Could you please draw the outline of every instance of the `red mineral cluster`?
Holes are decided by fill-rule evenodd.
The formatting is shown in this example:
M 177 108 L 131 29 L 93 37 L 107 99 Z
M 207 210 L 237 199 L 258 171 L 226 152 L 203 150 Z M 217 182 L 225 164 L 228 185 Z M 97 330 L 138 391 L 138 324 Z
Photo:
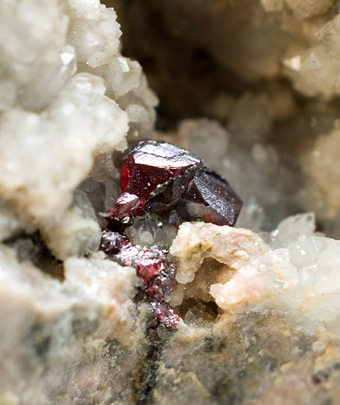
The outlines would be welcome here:
M 178 201 L 188 186 L 198 168 L 203 166 L 201 159 L 186 151 L 168 143 L 149 140 L 147 141 L 142 141 L 128 153 L 121 166 L 121 184 L 123 193 L 119 198 L 114 208 L 109 212 L 110 217 L 120 221 L 127 217 L 138 215 L 144 211 L 147 203 L 150 199 L 171 189 L 171 194 L 166 202 L 162 203 L 162 210 L 167 210 L 172 208 Z
M 166 300 L 169 296 L 170 292 L 174 285 L 174 277 L 175 269 L 174 264 L 167 260 L 165 252 L 157 246 L 153 246 L 149 248 L 134 245 L 124 236 L 116 232 L 104 230 L 102 236 L 101 249 L 107 254 L 109 258 L 115 260 L 123 266 L 130 266 L 135 268 L 137 276 L 143 280 L 143 284 L 140 288 L 148 298 L 151 305 L 151 309 L 159 323 L 170 329 L 175 329 L 180 319 L 167 305 Z
M 148 140 L 141 142 L 126 155 L 121 167 L 121 177 L 122 193 L 113 209 L 109 211 L 107 219 L 112 226 L 121 223 L 134 216 L 139 215 L 146 210 L 159 214 L 164 214 L 169 212 L 173 209 L 177 210 L 183 220 L 201 220 L 219 225 L 234 225 L 239 214 L 242 204 L 241 200 L 224 179 L 204 168 L 202 160 L 198 157 L 185 150 L 168 143 Z
M 116 205 L 107 213 L 108 229 L 103 230 L 101 248 L 109 257 L 124 266 L 131 266 L 135 268 L 137 276 L 143 280 L 142 290 L 150 302 L 151 309 L 158 323 L 174 330 L 180 319 L 168 306 L 166 302 L 174 285 L 174 265 L 168 261 L 165 251 L 156 246 L 148 248 L 132 244 L 127 238 L 117 231 L 124 231 L 133 217 L 142 214 L 146 211 L 165 217 L 175 211 L 181 220 L 200 220 L 216 224 L 234 226 L 243 203 L 226 181 L 203 166 L 202 160 L 198 157 L 185 150 L 165 142 L 147 140 L 141 142 L 129 152 L 123 161 L 121 168 L 121 184 L 123 193 L 118 199 Z

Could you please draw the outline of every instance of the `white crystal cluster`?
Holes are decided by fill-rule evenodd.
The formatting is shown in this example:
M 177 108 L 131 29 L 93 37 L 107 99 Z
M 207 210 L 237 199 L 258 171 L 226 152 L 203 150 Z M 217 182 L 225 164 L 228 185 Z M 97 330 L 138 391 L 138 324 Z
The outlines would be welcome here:
M 14 231 L 22 230 L 29 231 L 39 229 L 45 241 L 55 256 L 61 259 L 95 249 L 99 245 L 100 231 L 94 215 L 85 215 L 81 208 L 76 210 L 77 198 L 73 193 L 75 189 L 87 176 L 93 167 L 96 157 L 126 148 L 126 137 L 129 131 L 136 136 L 147 133 L 153 125 L 156 99 L 149 89 L 138 63 L 122 56 L 120 52 L 120 29 L 113 9 L 108 9 L 97 1 L 27 1 L 0 3 L 1 71 L 0 81 L 1 101 L 0 132 L 0 198 L 6 209 L 4 217 L 13 218 L 11 227 L 4 218 L 1 234 L 8 239 Z M 9 205 L 12 213 L 8 216 Z
M 77 397 L 102 403 L 121 394 L 127 404 L 134 395 L 125 380 L 126 372 L 134 371 L 142 356 L 131 349 L 139 344 L 143 344 L 143 326 L 136 317 L 133 300 L 135 293 L 136 276 L 133 269 L 123 269 L 115 263 L 103 260 L 103 255 L 99 254 L 93 256 L 91 260 L 73 257 L 65 261 L 65 283 L 52 279 L 28 262 L 19 262 L 13 250 L 7 247 L 1 247 L 0 252 L 1 267 L 0 279 L 1 325 L 2 333 L 0 341 L 1 362 L 0 402 L 6 404 L 22 404 L 71 403 Z M 109 347 L 112 343 L 117 355 L 111 359 L 108 355 Z M 117 392 L 111 394 L 112 377 L 115 381 Z
M 281 222 L 276 230 L 270 234 L 270 239 L 266 242 L 258 235 L 248 230 L 240 228 L 219 227 L 211 224 L 197 223 L 192 224 L 188 223 L 182 225 L 171 249 L 177 264 L 177 272 L 176 277 L 178 284 L 172 294 L 171 303 L 176 306 L 182 305 L 183 301 L 194 298 L 205 302 L 214 301 L 225 313 L 218 320 L 222 322 L 236 314 L 241 314 L 250 310 L 262 312 L 269 308 L 292 313 L 294 317 L 305 317 L 315 324 L 316 328 L 339 336 L 340 302 L 338 298 L 340 291 L 339 267 L 340 263 L 340 242 L 315 233 L 315 216 L 309 213 L 289 217 Z M 210 261 L 210 272 L 206 265 Z M 221 265 L 217 266 L 211 262 L 216 262 Z
M 1 310 L 0 321 L 2 333 L 0 340 L 1 363 L 0 404 L 102 403 L 120 401 L 130 404 L 135 392 L 127 377 L 133 380 L 144 353 L 138 347 L 144 344 L 144 320 L 148 315 L 147 308 L 140 307 L 138 313 L 134 300 L 137 284 L 135 271 L 106 260 L 104 254 L 96 252 L 102 236 L 97 214 L 101 211 L 92 203 L 93 191 L 104 188 L 101 202 L 112 206 L 117 186 L 113 181 L 117 171 L 113 165 L 112 152 L 126 149 L 128 136 L 136 139 L 147 134 L 154 125 L 156 98 L 150 89 L 138 63 L 122 56 L 120 41 L 121 32 L 114 10 L 107 8 L 97 0 L 69 0 L 62 1 L 25 0 L 0 3 L 0 242 L 0 292 Z

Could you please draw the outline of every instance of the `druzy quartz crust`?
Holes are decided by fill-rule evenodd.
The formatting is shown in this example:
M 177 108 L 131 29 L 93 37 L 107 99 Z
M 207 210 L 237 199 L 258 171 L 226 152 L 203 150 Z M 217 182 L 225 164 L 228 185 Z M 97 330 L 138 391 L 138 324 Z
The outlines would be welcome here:
M 137 276 L 143 280 L 143 284 L 140 288 L 147 298 L 157 322 L 169 329 L 175 329 L 180 319 L 168 305 L 169 295 L 174 285 L 175 267 L 166 251 L 157 246 L 145 247 L 132 244 L 127 237 L 121 234 L 134 216 L 151 213 L 155 213 L 166 220 L 170 212 L 174 210 L 182 221 L 191 220 L 200 220 L 218 225 L 225 225 L 234 226 L 243 203 L 226 181 L 213 172 L 204 167 L 202 159 L 187 151 L 169 143 L 150 140 L 140 141 L 126 156 L 121 165 L 121 180 L 122 192 L 115 205 L 107 214 L 108 228 L 103 230 L 101 248 L 110 258 L 123 266 L 131 266 L 135 268 Z

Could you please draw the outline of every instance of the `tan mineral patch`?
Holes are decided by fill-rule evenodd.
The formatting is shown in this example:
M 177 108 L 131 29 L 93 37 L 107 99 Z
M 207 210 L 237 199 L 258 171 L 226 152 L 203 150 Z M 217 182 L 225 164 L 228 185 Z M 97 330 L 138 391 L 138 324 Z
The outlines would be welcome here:
M 209 301 L 206 296 L 208 292 L 211 301 L 215 301 L 218 306 L 225 311 L 238 313 L 244 310 L 247 306 L 256 304 L 264 301 L 273 294 L 277 294 L 279 289 L 284 290 L 296 284 L 296 271 L 290 263 L 283 250 L 272 251 L 259 235 L 245 229 L 201 223 L 186 223 L 181 226 L 172 246 L 171 251 L 175 258 L 177 267 L 176 279 L 179 284 L 173 292 L 172 299 L 177 305 L 181 305 L 181 298 L 191 297 L 205 301 Z M 216 266 L 216 262 L 221 263 L 220 267 Z

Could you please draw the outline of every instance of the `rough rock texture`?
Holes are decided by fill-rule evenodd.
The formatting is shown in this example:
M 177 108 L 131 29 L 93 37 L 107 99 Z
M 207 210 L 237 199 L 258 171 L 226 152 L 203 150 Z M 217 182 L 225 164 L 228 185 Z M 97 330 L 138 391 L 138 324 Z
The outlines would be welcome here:
M 121 32 L 115 12 L 96 0 L 16 0 L 0 2 L 0 356 L 0 403 L 8 405 L 101 404 L 238 404 L 242 405 L 339 404 L 340 299 L 340 242 L 340 199 L 338 183 L 340 168 L 339 108 L 340 40 L 339 3 L 333 0 L 225 0 L 105 1 L 114 6 L 123 28 L 124 53 L 141 62 L 122 56 Z M 113 208 L 120 193 L 118 169 L 124 150 L 143 138 L 164 139 L 201 156 L 206 164 L 226 178 L 245 203 L 236 229 L 200 223 L 182 223 L 175 214 L 166 219 L 153 213 L 136 217 L 125 233 L 135 245 L 169 247 L 177 267 L 176 283 L 168 304 L 181 318 L 176 331 L 168 331 L 155 323 L 149 304 L 139 292 L 140 280 L 132 268 L 119 266 L 97 251 L 106 222 L 104 212 Z M 155 125 L 157 100 L 143 71 L 160 98 L 159 115 Z
M 155 403 L 165 403 L 164 397 L 179 401 L 183 398 L 196 401 L 201 404 L 212 403 L 260 404 L 264 403 L 291 404 L 317 404 L 325 402 L 336 403 L 339 397 L 338 389 L 339 333 L 338 323 L 339 305 L 338 297 L 340 286 L 338 274 L 339 242 L 314 234 L 314 216 L 309 213 L 285 219 L 266 242 L 258 235 L 244 229 L 236 229 L 200 223 L 182 225 L 171 249 L 176 259 L 178 285 L 172 293 L 171 303 L 182 316 L 184 322 L 164 352 L 154 395 Z M 186 348 L 190 341 L 190 352 Z
M 324 296 L 330 294 L 338 294 L 340 283 L 337 279 L 339 244 L 335 240 L 314 234 L 315 220 L 313 214 L 305 214 L 285 219 L 271 235 L 272 247 L 259 236 L 248 230 L 225 227 L 201 223 L 187 223 L 182 225 L 170 250 L 176 259 L 177 269 L 176 278 L 179 283 L 172 295 L 176 305 L 182 305 L 184 299 L 196 299 L 206 301 L 214 301 L 218 307 L 230 314 L 245 313 L 249 307 L 253 308 L 258 304 L 262 312 L 264 306 L 272 306 L 298 313 L 302 313 L 313 321 L 319 322 L 321 327 L 333 332 L 338 330 L 338 307 L 340 303 L 335 300 L 328 301 Z
M 71 208 L 73 190 L 84 180 L 91 170 L 97 156 L 126 148 L 126 136 L 129 130 L 128 122 L 133 122 L 129 129 L 138 137 L 152 126 L 155 115 L 153 109 L 156 99 L 148 88 L 138 63 L 121 56 L 119 49 L 119 38 L 121 34 L 114 10 L 106 8 L 97 1 L 89 2 L 83 1 L 47 2 L 26 1 L 0 5 L 0 23 L 3 40 L 0 50 L 2 56 L 0 86 L 4 95 L 0 125 L 0 198 L 11 205 L 23 224 L 22 229 L 28 231 L 39 228 L 46 242 L 57 257 L 64 259 L 69 255 L 81 253 L 87 239 L 89 251 L 97 246 L 91 233 L 98 233 L 99 227 L 88 218 L 86 224 L 80 225 L 82 214 Z M 87 237 L 77 246 L 78 241 L 72 228 L 72 217 L 77 224 L 74 228 L 87 228 Z M 115 69 L 110 68 L 111 64 L 116 65 Z
M 7 404 L 133 403 L 139 379 L 139 367 L 145 357 L 144 324 L 148 318 L 148 307 L 135 303 L 137 281 L 133 268 L 123 268 L 109 261 L 100 253 L 87 257 L 98 249 L 101 237 L 99 214 L 114 198 L 116 172 L 112 159 L 112 151 L 126 149 L 128 136 L 138 138 L 149 131 L 154 124 L 156 99 L 149 87 L 138 63 L 122 56 L 120 52 L 120 31 L 115 12 L 96 1 L 55 1 L 25 0 L 0 3 L 0 112 L 0 238 L 3 243 L 0 248 L 1 354 L 0 403 Z
M 144 340 L 143 325 L 137 317 L 136 308 L 132 300 L 135 294 L 136 275 L 132 269 L 124 269 L 112 262 L 103 260 L 103 255 L 98 254 L 89 259 L 72 257 L 64 262 L 65 280 L 63 284 L 47 275 L 27 261 L 18 262 L 14 249 L 2 247 L 0 252 L 1 264 L 1 286 L 0 298 L 2 311 L 0 318 L 2 333 L 0 344 L 0 349 L 2 360 L 0 370 L 0 400 L 5 404 L 14 404 L 81 403 L 93 401 L 97 403 L 120 400 L 124 403 L 131 403 L 134 397 L 133 382 L 138 380 L 137 366 L 144 356 L 142 349 Z

